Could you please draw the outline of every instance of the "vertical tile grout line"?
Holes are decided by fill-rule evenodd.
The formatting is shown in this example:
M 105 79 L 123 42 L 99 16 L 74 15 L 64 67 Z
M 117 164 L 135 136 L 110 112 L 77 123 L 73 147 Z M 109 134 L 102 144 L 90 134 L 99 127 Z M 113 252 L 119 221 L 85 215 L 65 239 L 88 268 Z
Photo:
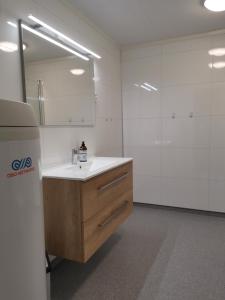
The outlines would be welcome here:
M 124 143 L 124 109 L 123 92 L 123 78 L 122 73 L 123 75 L 122 68 L 123 70 L 122 65 L 122 49 L 120 45 L 120 81 L 121 85 L 120 87 L 121 103 L 121 122 L 122 138 L 122 154 L 123 158 L 125 154 Z
M 210 103 L 209 122 L 209 131 L 208 136 L 209 140 L 208 151 L 208 210 L 210 210 L 210 186 L 211 180 L 210 182 L 211 174 L 211 166 L 212 148 L 212 124 L 213 106 L 213 94 L 214 96 L 213 87 L 213 69 L 214 68 L 210 69 L 210 90 L 211 88 L 210 95 Z M 214 37 L 210 37 L 210 48 L 212 48 L 212 38 Z M 211 57 L 211 62 L 213 62 L 213 57 Z
M 162 75 L 163 57 L 163 45 L 160 45 L 160 114 L 159 118 L 160 124 L 160 141 L 159 145 L 160 153 L 160 182 L 159 186 L 160 190 L 159 192 L 160 194 L 159 196 L 161 204 L 162 204 L 163 194 L 163 188 L 162 190 L 163 184 L 162 167 L 162 161 L 163 143 L 163 124 L 162 107 L 162 96 L 163 90 L 162 85 L 163 87 L 162 80 Z

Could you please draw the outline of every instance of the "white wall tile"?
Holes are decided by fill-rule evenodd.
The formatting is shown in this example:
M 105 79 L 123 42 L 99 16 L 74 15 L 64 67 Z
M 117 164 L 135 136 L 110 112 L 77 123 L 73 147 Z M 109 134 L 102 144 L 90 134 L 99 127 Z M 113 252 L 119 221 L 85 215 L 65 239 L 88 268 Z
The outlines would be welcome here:
M 139 175 L 135 174 L 134 177 L 134 201 L 136 202 L 163 205 L 167 204 L 161 201 L 161 182 L 160 178 L 154 177 L 147 175 Z
M 131 48 L 132 47 L 124 47 L 122 53 L 122 61 L 124 62 L 128 60 L 131 61 L 135 59 L 145 58 L 157 55 L 161 55 L 162 51 L 162 50 L 161 46 L 157 45 L 152 45 L 144 44 L 142 45 L 138 45 L 136 48 L 135 46 Z
M 126 62 L 123 63 L 123 85 L 125 88 L 129 88 L 134 86 L 134 84 L 136 84 L 140 85 L 146 82 L 150 83 L 152 85 L 157 88 L 160 88 L 161 76 L 161 56 L 153 56 L 153 57 L 141 59 L 137 59 L 132 61 Z
M 209 154 L 209 150 L 205 149 L 183 148 L 176 148 L 170 149 L 165 147 L 162 151 L 162 176 L 176 178 L 200 179 L 208 179 L 209 171 L 209 165 L 208 160 Z
M 215 181 L 211 180 L 209 186 L 209 210 L 221 212 L 225 212 L 225 181 Z
M 208 50 L 203 50 L 199 51 L 191 51 L 179 53 L 163 54 L 162 71 L 162 82 L 163 86 L 189 84 L 210 82 L 211 78 L 211 69 L 207 66 L 211 62 L 211 58 L 208 54 Z
M 212 36 L 211 37 L 211 48 L 218 48 L 225 47 L 225 34 L 223 33 L 219 34 L 216 34 Z
M 115 118 L 123 119 L 122 118 L 122 100 L 121 102 L 122 95 L 121 88 L 121 84 L 117 84 L 115 83 L 114 85 L 110 86 L 109 91 L 110 98 L 109 107 L 108 113 L 110 117 Z
M 189 118 L 191 117 L 182 118 L 176 117 L 175 119 L 171 118 L 167 118 L 163 119 L 162 134 L 162 144 L 167 146 L 176 147 L 209 147 L 209 143 L 210 121 L 209 117 L 197 117 Z
M 71 158 L 71 152 L 73 147 L 72 142 L 70 136 L 70 131 L 65 128 L 44 128 L 41 130 L 42 134 L 42 145 L 44 157 L 42 157 L 42 161 L 43 165 L 52 165 L 56 163 L 57 162 L 62 163 L 70 160 Z
M 150 92 L 143 89 L 141 89 L 140 93 L 140 97 L 139 108 L 140 106 L 139 114 L 140 118 L 160 117 L 161 109 L 161 102 L 160 91 L 155 91 L 153 90 Z
M 160 92 L 158 91 L 154 91 L 150 92 L 145 90 L 138 87 L 135 87 L 131 89 L 127 89 L 127 91 L 124 91 L 123 95 L 124 117 L 127 118 L 143 118 L 160 117 L 161 107 Z
M 71 154 L 72 148 L 80 146 L 81 142 L 85 140 L 88 150 L 88 155 L 92 156 L 96 153 L 95 142 L 95 137 L 88 127 L 81 127 L 83 128 L 75 127 L 54 127 L 44 128 L 40 128 L 41 136 L 41 145 L 43 155 L 42 158 L 43 167 L 53 165 L 60 163 L 71 162 Z
M 219 180 L 225 180 L 225 148 L 211 148 L 210 155 L 210 179 Z
M 125 152 L 134 156 L 134 177 L 136 181 L 135 196 L 135 201 L 206 210 L 224 211 L 225 154 L 225 140 L 224 136 L 225 128 L 225 68 L 219 70 L 209 67 L 209 63 L 225 60 L 225 56 L 217 58 L 209 55 L 209 50 L 216 47 L 225 47 L 225 34 L 210 34 L 199 37 L 183 38 L 159 43 L 156 48 L 150 45 L 141 45 L 129 48 L 128 45 L 122 52 L 122 63 L 124 132 Z M 134 87 L 134 81 L 141 82 L 146 75 L 146 71 L 150 70 L 151 78 L 158 78 L 159 85 L 158 104 L 150 96 L 146 97 L 147 101 L 142 112 L 140 91 Z M 151 61 L 156 55 L 158 63 L 157 69 L 151 65 Z M 142 67 L 140 58 L 144 58 L 146 66 Z M 146 117 L 153 121 L 147 121 L 142 117 Z M 152 197 L 149 186 L 154 191 Z
M 138 175 L 143 175 L 160 176 L 160 172 L 161 166 L 160 162 L 161 160 L 160 150 L 158 148 L 143 146 L 144 147 L 138 146 L 132 147 L 126 146 L 128 147 L 125 146 L 124 152 L 125 156 L 129 157 L 133 157 L 134 161 L 133 160 L 134 168 L 134 173 Z
M 208 181 L 206 180 L 184 179 L 180 179 L 176 178 L 176 179 L 163 178 L 161 182 L 162 194 L 162 201 L 172 206 L 179 207 L 196 209 L 203 210 L 208 210 Z
M 211 40 L 209 36 L 204 36 L 206 37 L 194 38 L 180 39 L 173 41 L 167 43 L 162 46 L 164 54 L 169 53 L 185 52 L 190 51 L 206 50 L 210 49 L 211 44 Z
M 216 35 L 211 37 L 211 48 L 224 48 L 225 46 L 225 34 L 218 34 Z M 216 82 L 224 82 L 225 80 L 225 68 L 218 69 L 214 68 L 212 68 L 212 73 L 213 81 Z M 213 63 L 223 61 L 221 62 L 225 62 L 225 56 L 215 57 L 217 56 L 212 56 L 212 61 Z
M 136 87 L 131 88 L 125 89 L 123 91 L 123 117 L 127 119 L 128 118 L 138 118 L 140 115 L 140 89 Z
M 213 90 L 211 84 L 196 84 L 194 85 L 182 85 L 166 87 L 162 88 L 161 92 L 162 104 L 162 116 L 164 117 L 171 116 L 173 112 L 178 116 L 182 116 L 187 117 L 191 111 L 195 116 L 201 116 L 210 115 L 211 111 L 211 107 L 212 97 Z
M 225 67 L 219 68 L 213 67 L 211 70 L 212 74 L 213 82 L 224 82 L 225 80 Z M 219 62 L 225 63 L 225 58 L 223 57 L 213 57 L 212 62 L 212 63 L 216 65 L 216 64 L 221 63 Z
M 161 141 L 161 130 L 160 125 L 161 123 L 159 119 L 124 119 L 124 145 L 131 146 L 147 146 L 158 147 Z
M 212 89 L 212 114 L 215 115 L 221 115 L 225 116 L 225 82 L 217 83 L 219 82 L 215 83 L 214 82 Z
M 96 91 L 95 89 L 96 95 L 96 114 L 97 118 L 105 118 L 103 117 L 109 116 L 109 110 L 111 98 L 110 97 L 109 87 L 97 82 L 96 87 Z
M 9 53 L 1 51 L 0 54 L 0 98 L 9 100 L 20 101 L 22 100 L 22 91 L 20 71 L 21 72 L 20 64 L 19 51 Z M 7 16 L 3 16 L 0 11 L 0 42 L 6 41 L 11 43 L 18 44 L 18 33 L 16 28 L 10 26 L 6 23 L 9 19 L 14 22 L 16 22 L 16 20 L 12 18 L 7 18 Z
M 224 136 L 225 128 L 225 116 L 212 116 L 211 133 L 211 146 L 214 147 L 225 147 L 225 134 Z

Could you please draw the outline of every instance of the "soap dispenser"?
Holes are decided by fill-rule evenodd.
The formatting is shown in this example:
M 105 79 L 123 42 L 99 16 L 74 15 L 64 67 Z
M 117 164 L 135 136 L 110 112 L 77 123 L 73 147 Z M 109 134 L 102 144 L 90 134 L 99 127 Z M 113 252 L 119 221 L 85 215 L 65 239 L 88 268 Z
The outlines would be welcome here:
M 84 141 L 83 141 L 79 149 L 79 161 L 82 162 L 87 162 L 87 148 Z

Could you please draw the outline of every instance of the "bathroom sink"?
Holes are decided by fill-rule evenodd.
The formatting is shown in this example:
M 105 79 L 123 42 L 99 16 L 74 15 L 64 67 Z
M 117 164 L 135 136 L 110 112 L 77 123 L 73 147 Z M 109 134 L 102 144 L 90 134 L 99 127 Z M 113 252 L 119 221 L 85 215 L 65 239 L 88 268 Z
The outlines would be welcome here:
M 71 165 L 64 167 L 68 170 L 73 171 L 84 171 L 93 172 L 106 167 L 116 162 L 116 159 L 112 158 L 94 158 L 87 162 L 79 162 L 76 164 Z
M 66 164 L 62 165 L 52 168 L 43 170 L 42 175 L 44 176 L 42 177 L 55 178 L 60 178 L 78 180 L 87 180 L 93 177 L 109 170 L 118 166 L 126 163 L 132 160 L 132 158 L 126 158 L 104 157 L 95 157 L 89 159 L 88 162 L 79 162 L 76 164 Z

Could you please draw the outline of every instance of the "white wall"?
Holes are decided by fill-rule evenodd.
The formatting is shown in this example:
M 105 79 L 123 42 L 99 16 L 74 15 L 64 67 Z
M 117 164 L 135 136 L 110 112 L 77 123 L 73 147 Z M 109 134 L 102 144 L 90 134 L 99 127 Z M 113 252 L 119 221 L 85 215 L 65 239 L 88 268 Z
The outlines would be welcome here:
M 219 69 L 209 68 L 208 64 L 218 61 L 225 61 L 225 56 L 215 57 L 209 55 L 207 50 L 217 47 L 225 47 L 225 33 L 221 33 L 186 38 L 152 44 L 140 45 L 124 48 L 122 54 L 122 63 L 124 135 L 125 156 L 134 156 L 134 201 L 141 202 L 206 210 L 225 211 L 225 68 Z M 136 86 L 147 81 L 158 89 L 158 91 L 148 91 Z M 171 117 L 175 114 L 175 118 Z
M 22 18 L 25 20 L 30 13 L 48 21 L 50 24 L 101 55 L 103 59 L 95 61 L 95 72 L 97 80 L 96 85 L 96 90 L 98 98 L 97 103 L 97 113 L 96 126 L 92 128 L 61 128 L 41 128 L 41 136 L 43 165 L 47 165 L 67 161 L 71 159 L 71 150 L 75 145 L 83 140 L 87 142 L 89 153 L 98 155 L 113 156 L 121 156 L 122 152 L 122 126 L 121 103 L 120 53 L 120 49 L 114 42 L 82 15 L 69 6 L 63 4 L 63 1 L 51 0 L 23 0 L 19 1 L 11 0 L 4 1 L 0 0 L 0 11 L 7 19 Z M 18 74 L 18 67 L 19 57 L 16 56 L 15 61 L 9 60 L 7 67 L 0 65 L 0 83 L 7 73 L 7 82 L 9 87 L 4 93 L 0 89 L 0 97 L 14 100 L 16 98 L 21 100 L 21 90 L 16 83 L 21 81 Z M 10 73 L 6 70 L 10 67 Z M 11 77 L 12 72 L 15 76 Z M 2 62 L 0 57 L 0 64 Z
M 16 101 L 20 100 L 22 96 L 22 89 L 21 80 L 20 76 L 21 72 L 19 60 L 19 53 L 17 52 L 7 53 L 0 50 L 0 98 L 5 99 L 10 99 Z M 18 44 L 18 36 L 17 31 L 6 23 L 7 19 L 2 15 L 1 6 L 0 9 L 0 42 L 9 41 L 7 42 Z

